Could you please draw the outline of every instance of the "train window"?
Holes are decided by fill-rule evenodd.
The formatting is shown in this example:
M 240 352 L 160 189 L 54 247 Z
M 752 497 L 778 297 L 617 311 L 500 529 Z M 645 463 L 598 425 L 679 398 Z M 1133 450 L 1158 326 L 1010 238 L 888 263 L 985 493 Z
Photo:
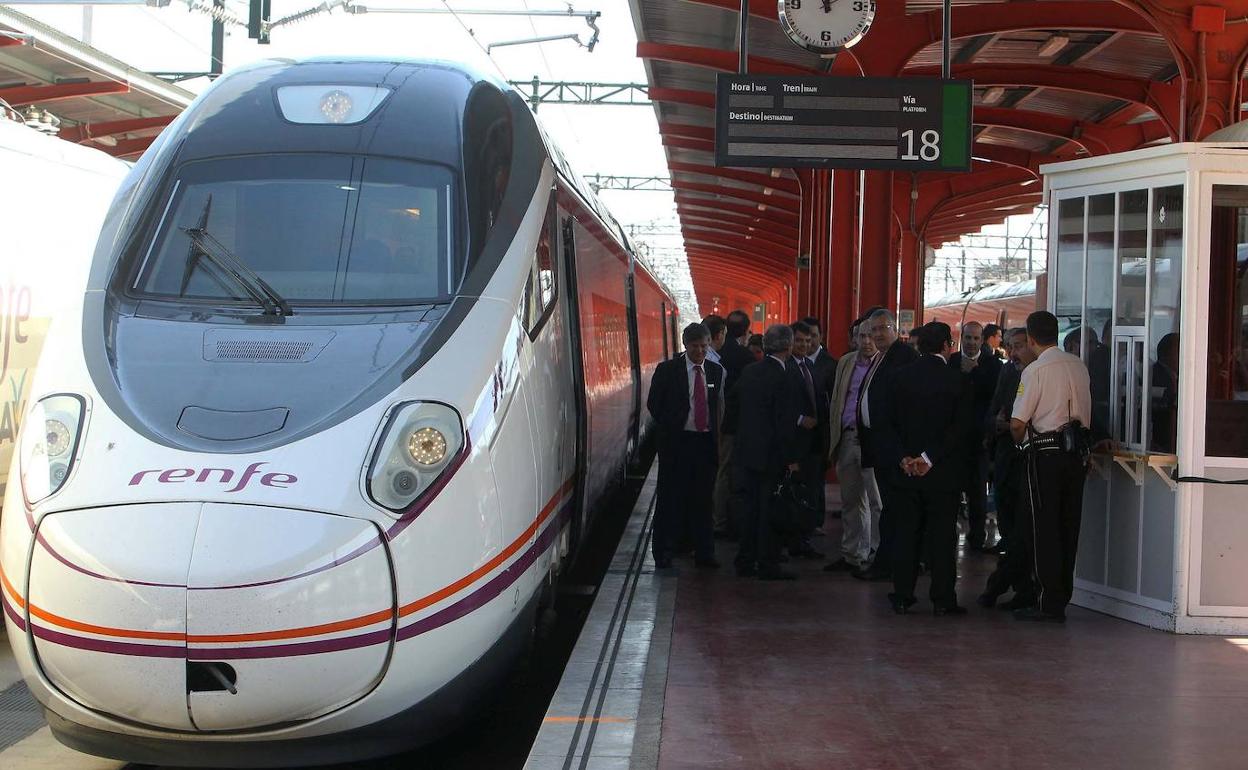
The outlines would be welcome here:
M 235 259 L 293 304 L 324 305 L 416 304 L 447 301 L 458 287 L 463 261 L 453 245 L 454 195 L 452 172 L 441 166 L 396 160 L 342 156 L 277 155 L 194 162 L 179 170 L 171 206 L 131 284 L 140 295 L 208 300 L 246 301 L 253 295 L 228 263 Z
M 1184 187 L 1177 185 L 1153 190 L 1150 208 L 1151 250 L 1149 261 L 1149 322 L 1148 331 L 1150 359 L 1149 452 L 1174 453 L 1176 449 L 1179 384 L 1179 355 L 1181 323 L 1181 292 L 1183 249 Z
M 556 257 L 558 246 L 558 211 L 556 194 L 551 192 L 544 225 L 539 238 L 525 291 L 525 310 L 526 328 L 530 332 L 530 336 L 535 338 L 553 309 L 557 293 Z
M 498 218 L 510 175 L 513 146 L 513 132 L 510 113 L 505 97 L 496 87 L 483 83 L 475 86 L 465 109 L 464 126 L 464 160 L 466 195 L 468 203 L 469 237 L 469 262 L 473 261 L 482 249 L 489 232 Z
M 1248 186 L 1214 185 L 1211 217 L 1210 266 L 1208 305 L 1209 330 L 1208 343 L 1205 454 L 1211 457 L 1248 457 Z

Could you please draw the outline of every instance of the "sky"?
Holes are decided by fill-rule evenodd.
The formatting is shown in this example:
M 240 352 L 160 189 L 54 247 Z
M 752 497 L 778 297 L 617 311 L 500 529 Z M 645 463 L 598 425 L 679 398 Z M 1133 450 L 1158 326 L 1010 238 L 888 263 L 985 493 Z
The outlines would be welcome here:
M 643 64 L 635 55 L 636 36 L 627 0 L 470 0 L 356 0 L 369 9 L 402 8 L 517 10 L 553 10 L 600 11 L 600 38 L 592 53 L 570 39 L 486 50 L 489 43 L 574 33 L 587 43 L 593 31 L 578 17 L 543 18 L 382 13 L 348 14 L 340 7 L 273 30 L 269 46 L 248 39 L 245 27 L 228 26 L 223 59 L 225 70 L 262 58 L 337 55 L 388 55 L 461 61 L 497 73 L 509 80 L 560 80 L 645 83 Z M 653 108 L 646 106 L 543 106 L 537 111 L 540 120 L 583 177 L 594 173 L 639 176 L 668 175 Z M 172 0 L 167 7 L 100 5 L 91 7 L 90 45 L 148 72 L 207 71 L 211 58 L 211 18 L 188 7 L 186 0 Z M 603 191 L 600 197 L 623 225 L 661 232 L 636 236 L 650 247 L 649 260 L 662 270 L 680 254 L 674 203 L 671 192 Z M 18 4 L 13 7 L 81 40 L 84 36 L 84 6 L 63 4 Z M 678 275 L 664 276 L 673 290 L 688 292 L 680 308 L 687 319 L 698 315 L 686 266 Z M 317 0 L 272 0 L 273 20 L 320 6 Z M 245 23 L 249 5 L 243 0 L 226 0 L 226 10 Z M 181 84 L 190 91 L 201 91 L 209 81 L 202 79 Z

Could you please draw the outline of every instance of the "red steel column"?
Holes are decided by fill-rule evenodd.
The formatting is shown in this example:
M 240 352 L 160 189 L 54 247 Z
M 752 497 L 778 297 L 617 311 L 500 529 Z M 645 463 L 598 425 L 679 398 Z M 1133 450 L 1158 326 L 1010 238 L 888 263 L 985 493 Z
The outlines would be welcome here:
M 893 226 L 892 199 L 892 173 L 884 171 L 867 171 L 865 175 L 864 187 L 862 194 L 861 252 L 859 256 L 859 303 L 863 309 L 878 305 L 891 308 L 893 304 L 888 296 L 889 272 L 896 268 L 891 242 Z
M 855 248 L 856 190 L 857 172 L 848 170 L 837 170 L 832 173 L 830 211 L 831 223 L 829 244 L 830 272 L 826 337 L 829 341 L 829 351 L 838 352 L 847 349 L 849 324 L 861 313 L 855 291 Z
M 922 263 L 921 242 L 916 234 L 906 228 L 901 231 L 900 246 L 901 272 L 899 310 L 914 310 L 916 325 L 920 323 L 921 313 L 921 303 Z

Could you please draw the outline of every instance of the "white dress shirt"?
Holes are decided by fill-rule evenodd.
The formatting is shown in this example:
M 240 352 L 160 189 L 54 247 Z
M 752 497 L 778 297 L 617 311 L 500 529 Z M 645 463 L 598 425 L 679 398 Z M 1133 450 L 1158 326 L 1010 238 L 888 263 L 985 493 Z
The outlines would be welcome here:
M 710 409 L 709 388 L 715 387 L 709 381 L 704 363 L 696 365 L 686 356 L 686 369 L 688 384 L 689 412 L 684 429 L 688 431 L 697 431 L 695 424 L 694 399 L 696 380 L 694 372 L 695 368 L 702 368 L 703 380 L 703 388 L 707 398 L 707 428 L 709 432 L 711 416 Z

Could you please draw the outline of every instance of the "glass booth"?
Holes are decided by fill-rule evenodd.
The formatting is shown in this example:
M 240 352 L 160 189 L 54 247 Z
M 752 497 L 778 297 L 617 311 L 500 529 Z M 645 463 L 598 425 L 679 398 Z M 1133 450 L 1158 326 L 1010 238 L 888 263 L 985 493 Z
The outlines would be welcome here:
M 1051 221 L 1047 307 L 1058 317 L 1063 348 L 1083 358 L 1091 377 L 1094 434 L 1114 441 L 1114 450 L 1096 454 L 1086 485 L 1076 573 L 1076 604 L 1160 628 L 1187 633 L 1248 633 L 1248 487 L 1235 485 L 1248 477 L 1248 144 L 1184 143 L 1043 166 Z

